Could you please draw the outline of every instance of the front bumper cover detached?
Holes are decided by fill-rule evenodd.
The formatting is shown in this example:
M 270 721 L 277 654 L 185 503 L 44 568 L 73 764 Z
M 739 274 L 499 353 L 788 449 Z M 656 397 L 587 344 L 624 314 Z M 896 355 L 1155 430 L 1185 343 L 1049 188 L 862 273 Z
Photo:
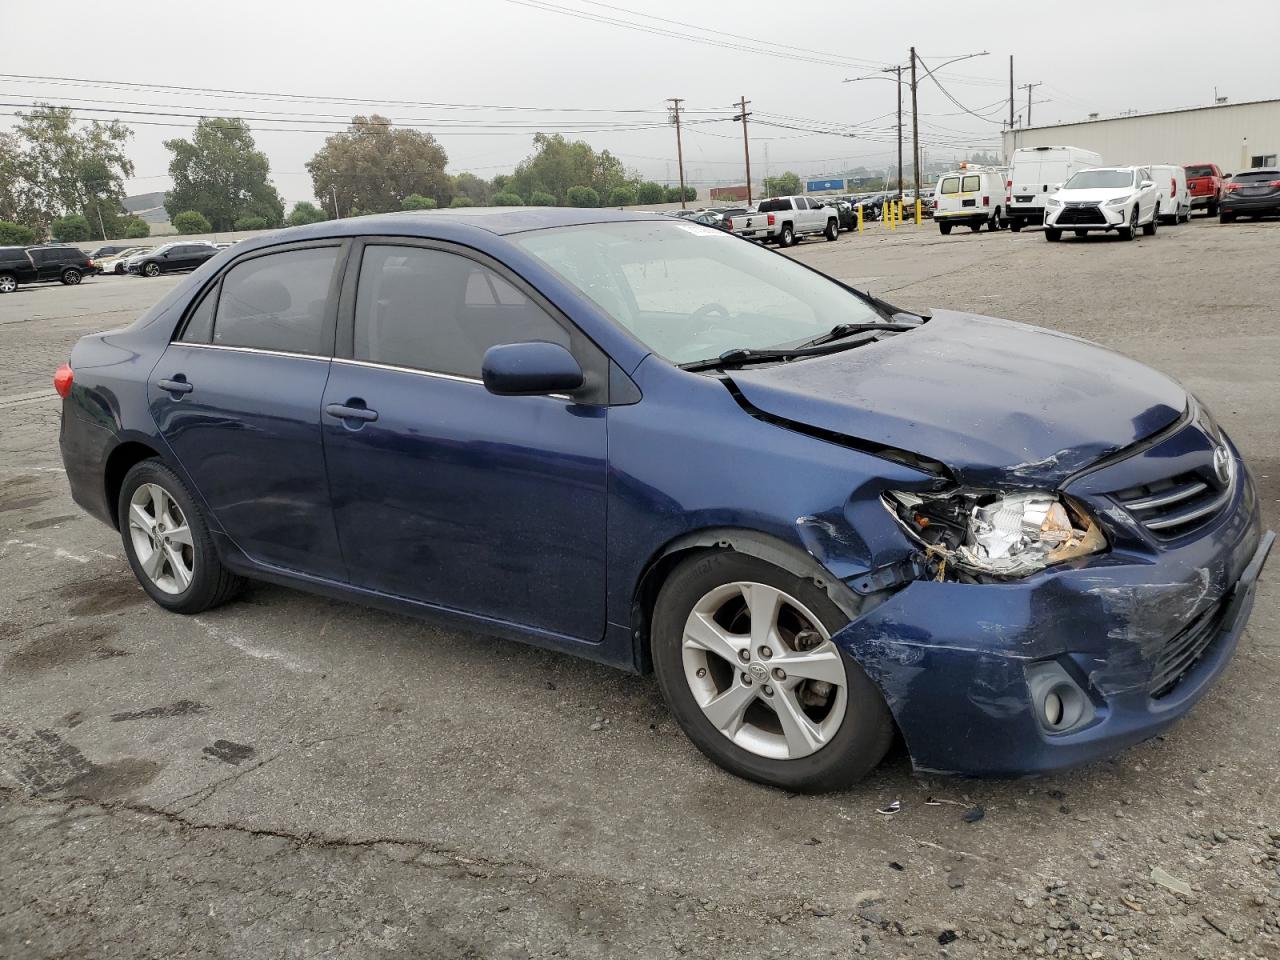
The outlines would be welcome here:
M 916 580 L 832 638 L 860 662 L 885 695 L 918 770 L 971 775 L 1027 775 L 1085 764 L 1157 735 L 1186 713 L 1207 691 L 1229 663 L 1252 609 L 1258 577 L 1274 540 L 1273 532 L 1262 533 L 1256 504 L 1236 503 L 1237 513 L 1216 532 L 1148 564 L 1084 565 L 1071 569 L 1049 570 L 1017 582 L 981 585 Z M 1046 665 L 1053 674 L 1071 678 L 1087 698 L 1085 720 L 1065 733 L 1047 730 L 1035 692 L 1037 671 Z M 1212 618 L 1212 632 L 1197 659 L 1182 672 L 1172 689 L 1158 689 L 1158 652 L 1169 647 L 1193 624 Z

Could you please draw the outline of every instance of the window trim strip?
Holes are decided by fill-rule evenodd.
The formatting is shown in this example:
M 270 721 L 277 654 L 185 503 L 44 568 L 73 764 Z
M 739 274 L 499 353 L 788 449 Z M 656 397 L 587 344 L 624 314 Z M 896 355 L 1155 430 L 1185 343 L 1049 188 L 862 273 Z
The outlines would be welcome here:
M 332 357 L 334 363 L 415 374 L 445 380 L 473 384 L 483 386 L 483 380 L 464 376 L 445 373 L 372 361 L 353 359 L 355 358 Z
M 170 347 L 177 347 L 226 351 L 284 357 L 323 362 L 329 362 L 332 358 L 324 355 L 299 353 L 233 345 L 204 343 L 175 340 L 170 342 Z

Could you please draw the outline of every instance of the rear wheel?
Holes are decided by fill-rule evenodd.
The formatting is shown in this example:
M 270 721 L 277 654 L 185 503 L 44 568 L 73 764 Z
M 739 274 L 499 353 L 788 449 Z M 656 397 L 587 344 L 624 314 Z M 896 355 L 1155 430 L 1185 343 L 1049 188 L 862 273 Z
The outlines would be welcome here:
M 74 268 L 69 268 L 64 270 L 60 277 L 60 281 L 65 285 L 76 285 L 80 284 L 83 276 L 81 270 Z
M 0 273 L 0 294 L 13 293 L 17 288 L 17 281 L 14 275 L 7 273 Z
M 1009 222 L 1009 227 L 1012 232 L 1020 232 L 1023 225 L 1023 221 L 1016 218 L 1011 218 Z
M 943 222 L 938 223 L 939 230 L 942 235 L 950 235 L 953 225 L 949 222 Z
M 118 523 L 128 561 L 142 587 L 156 603 L 172 612 L 195 614 L 227 602 L 243 587 L 244 579 L 228 571 L 219 560 L 203 513 L 179 477 L 157 459 L 139 462 L 125 475 L 117 506 Z
M 781 229 L 778 240 L 779 245 L 783 247 L 791 247 L 795 242 L 795 235 L 791 224 L 784 224 Z
M 1142 232 L 1144 236 L 1155 236 L 1160 216 L 1159 206 L 1157 205 L 1154 211 L 1150 222 L 1142 226 Z
M 758 559 L 724 550 L 691 557 L 674 570 L 659 594 L 653 617 L 652 654 L 659 687 L 675 718 L 702 753 L 733 774 L 790 790 L 815 791 L 844 787 L 861 778 L 880 762 L 892 741 L 893 723 L 883 698 L 858 664 L 830 640 L 849 620 L 812 580 L 802 579 Z
M 1060 229 L 1050 227 L 1046 227 L 1044 233 L 1046 241 L 1052 242 L 1056 242 L 1060 240 L 1062 232 Z
M 1236 215 L 1233 213 L 1224 212 L 1219 213 L 1219 222 L 1224 224 L 1229 223 L 1234 223 L 1236 219 Z
M 1218 215 L 1219 211 L 1219 205 L 1217 201 L 1210 201 L 1207 206 L 1207 215 L 1211 217 Z

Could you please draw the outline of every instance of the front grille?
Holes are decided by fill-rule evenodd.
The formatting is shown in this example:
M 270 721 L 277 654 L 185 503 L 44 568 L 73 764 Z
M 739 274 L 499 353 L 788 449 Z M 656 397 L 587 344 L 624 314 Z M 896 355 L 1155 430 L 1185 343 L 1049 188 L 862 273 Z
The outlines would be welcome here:
M 1150 688 L 1151 699 L 1159 699 L 1171 693 L 1185 676 L 1192 670 L 1208 651 L 1218 636 L 1227 605 L 1225 599 L 1203 613 L 1187 627 L 1174 636 L 1166 643 L 1157 660 Z
M 1097 204 L 1067 203 L 1056 221 L 1056 225 L 1104 225 L 1108 222 Z
M 1111 495 L 1123 506 L 1148 530 L 1161 539 L 1171 539 L 1188 534 L 1213 520 L 1228 503 L 1231 497 L 1231 478 L 1225 484 L 1216 477 L 1194 472 L 1187 472 L 1176 476 L 1120 491 Z

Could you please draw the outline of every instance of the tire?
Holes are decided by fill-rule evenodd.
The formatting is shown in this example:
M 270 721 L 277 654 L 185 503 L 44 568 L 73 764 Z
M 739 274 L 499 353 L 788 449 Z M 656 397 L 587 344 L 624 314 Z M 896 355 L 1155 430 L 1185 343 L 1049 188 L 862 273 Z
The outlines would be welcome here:
M 1210 218 L 1219 214 L 1219 204 L 1216 200 L 1208 202 L 1207 207 L 1207 214 Z
M 158 275 L 159 275 L 160 271 L 158 264 L 151 262 L 144 265 L 141 272 L 146 276 L 153 278 Z
M 837 240 L 839 236 L 839 230 L 838 221 L 832 219 L 828 221 L 824 234 L 826 240 L 831 241 Z
M 59 279 L 62 284 L 67 285 L 77 285 L 81 283 L 83 276 L 82 272 L 78 269 L 74 268 L 69 268 L 64 270 Z
M 1234 223 L 1236 220 L 1236 214 L 1232 213 L 1222 212 L 1218 214 L 1219 222 L 1223 224 Z
M 1158 204 L 1154 211 L 1150 222 L 1142 226 L 1142 232 L 1144 236 L 1154 236 L 1157 230 L 1160 215 Z
M 141 586 L 159 606 L 176 613 L 196 614 L 227 602 L 242 589 L 245 580 L 227 570 L 219 559 L 203 512 L 178 476 L 156 458 L 137 463 L 124 477 L 117 505 L 117 519 L 127 559 Z M 183 528 L 189 543 L 180 536 L 169 537 Z M 152 556 L 157 558 L 157 567 L 149 566 Z M 139 501 L 140 513 L 134 510 L 135 500 Z M 163 516 L 163 523 L 156 524 L 156 516 Z
M 939 222 L 938 227 L 941 234 L 945 236 L 950 234 L 953 226 L 950 222 Z
M 1004 229 L 1005 224 L 1001 216 L 1001 211 L 998 206 L 993 214 L 992 218 L 989 222 L 988 228 L 992 232 L 997 232 Z
M 117 263 L 112 270 L 115 275 L 123 275 L 125 271 L 123 264 Z
M 985 221 L 981 220 L 969 222 L 968 225 L 972 232 L 976 233 L 981 231 Z
M 0 273 L 0 294 L 12 293 L 16 291 L 18 285 L 16 277 L 10 273 Z
M 1023 225 L 1023 221 L 1019 219 L 1013 218 L 1009 220 L 1009 229 L 1013 232 L 1020 232 Z
M 795 244 L 796 240 L 793 228 L 790 224 L 784 224 L 781 229 L 779 234 L 778 241 L 779 246 L 784 247 L 789 247 Z
M 735 775 L 791 791 L 814 792 L 843 788 L 857 781 L 879 764 L 893 740 L 894 724 L 881 694 L 856 662 L 827 639 L 848 623 L 848 618 L 812 580 L 802 579 L 758 559 L 729 551 L 698 553 L 675 568 L 660 591 L 654 611 L 651 650 L 659 686 L 673 716 L 697 748 L 718 765 Z M 748 618 L 747 590 L 758 590 L 763 601 L 780 595 L 785 599 L 774 621 L 784 637 L 805 638 L 810 656 L 824 650 L 824 674 L 843 678 L 844 684 L 817 681 L 828 690 L 820 706 L 800 707 L 798 698 L 816 698 L 814 681 L 778 676 L 794 649 L 761 653 L 763 646 L 751 646 L 748 632 L 739 632 Z M 697 609 L 737 610 L 734 632 L 707 618 L 712 639 L 741 637 L 741 647 L 753 650 L 749 665 L 727 659 L 698 644 L 686 641 L 686 625 L 693 622 Z M 700 704 L 730 693 L 738 706 L 719 727 Z M 711 643 L 731 655 L 734 646 Z M 783 715 L 794 718 L 789 727 L 782 725 Z M 796 732 L 802 726 L 814 736 L 805 737 Z M 734 733 L 721 731 L 732 724 Z
M 1045 240 L 1051 242 L 1056 242 L 1060 240 L 1062 232 L 1061 230 L 1056 228 L 1046 227 L 1044 231 Z
M 1120 239 L 1128 241 L 1135 239 L 1137 232 L 1137 221 L 1138 217 L 1136 202 L 1127 225 L 1117 229 Z

